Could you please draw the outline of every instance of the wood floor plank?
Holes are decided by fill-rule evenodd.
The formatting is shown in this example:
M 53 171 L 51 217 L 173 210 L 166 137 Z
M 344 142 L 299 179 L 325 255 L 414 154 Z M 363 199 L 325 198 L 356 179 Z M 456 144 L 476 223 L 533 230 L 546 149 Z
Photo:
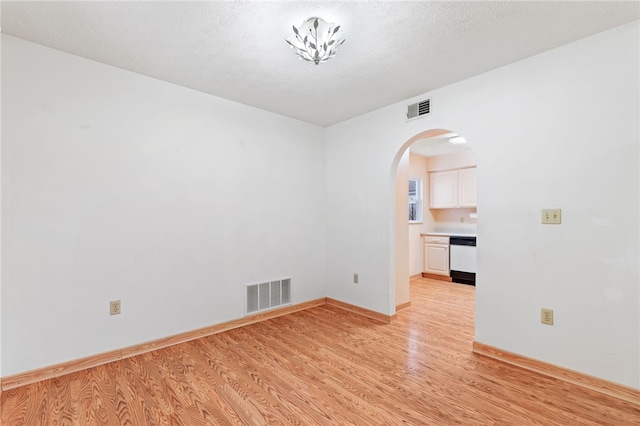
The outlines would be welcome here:
M 475 287 L 417 277 L 411 280 L 411 307 L 399 312 L 395 322 L 388 325 L 328 304 L 99 366 L 95 368 L 2 392 L 0 418 L 4 426 L 43 425 L 174 425 L 178 426 L 211 425 L 456 425 L 640 425 L 640 407 L 633 404 L 473 353 Z

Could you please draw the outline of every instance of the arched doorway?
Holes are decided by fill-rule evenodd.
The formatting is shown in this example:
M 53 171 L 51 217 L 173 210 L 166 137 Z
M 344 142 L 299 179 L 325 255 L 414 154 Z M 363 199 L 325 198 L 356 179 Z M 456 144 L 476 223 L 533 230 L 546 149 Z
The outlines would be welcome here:
M 409 280 L 411 276 L 420 276 L 423 269 L 423 243 L 422 234 L 428 232 L 439 232 L 457 234 L 475 234 L 476 222 L 476 205 L 467 203 L 444 208 L 430 208 L 429 201 L 429 172 L 436 172 L 432 176 L 466 170 L 473 168 L 473 190 L 475 194 L 475 170 L 476 162 L 474 153 L 462 137 L 449 129 L 430 129 L 417 134 L 405 142 L 396 154 L 392 166 L 392 174 L 395 185 L 395 222 L 392 226 L 395 236 L 392 240 L 392 259 L 394 274 L 396 307 L 398 310 L 410 305 Z M 410 200 L 412 192 L 421 196 Z M 420 206 L 420 214 L 416 215 L 416 203 Z

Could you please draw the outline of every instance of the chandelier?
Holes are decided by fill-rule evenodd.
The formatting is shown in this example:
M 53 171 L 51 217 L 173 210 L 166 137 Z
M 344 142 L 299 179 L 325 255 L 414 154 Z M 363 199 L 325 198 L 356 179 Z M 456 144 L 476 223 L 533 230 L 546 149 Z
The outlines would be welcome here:
M 343 44 L 345 40 L 341 38 L 340 26 L 333 23 L 329 23 L 320 18 L 312 17 L 303 22 L 299 27 L 293 26 L 294 35 L 286 41 L 294 50 L 297 55 L 303 60 L 314 63 L 316 65 L 323 63 L 335 56 L 337 47 Z

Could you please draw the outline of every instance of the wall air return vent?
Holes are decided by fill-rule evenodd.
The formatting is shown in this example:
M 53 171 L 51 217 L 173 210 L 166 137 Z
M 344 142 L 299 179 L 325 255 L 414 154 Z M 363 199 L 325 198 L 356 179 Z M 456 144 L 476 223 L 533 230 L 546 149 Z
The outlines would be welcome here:
M 246 315 L 252 314 L 280 306 L 291 304 L 291 278 L 285 278 L 283 279 L 267 281 L 254 284 L 250 284 L 246 286 Z
M 410 105 L 408 105 L 407 111 L 407 119 L 409 120 L 417 118 L 423 116 L 431 114 L 430 105 L 430 99 L 427 99 Z

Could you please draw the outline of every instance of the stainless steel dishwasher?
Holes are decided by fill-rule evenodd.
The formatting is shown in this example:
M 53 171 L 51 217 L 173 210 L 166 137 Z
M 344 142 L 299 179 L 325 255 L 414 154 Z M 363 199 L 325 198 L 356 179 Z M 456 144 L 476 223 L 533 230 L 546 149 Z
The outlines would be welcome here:
M 452 235 L 450 238 L 450 275 L 453 282 L 466 284 L 475 285 L 476 271 L 476 236 L 458 236 Z

